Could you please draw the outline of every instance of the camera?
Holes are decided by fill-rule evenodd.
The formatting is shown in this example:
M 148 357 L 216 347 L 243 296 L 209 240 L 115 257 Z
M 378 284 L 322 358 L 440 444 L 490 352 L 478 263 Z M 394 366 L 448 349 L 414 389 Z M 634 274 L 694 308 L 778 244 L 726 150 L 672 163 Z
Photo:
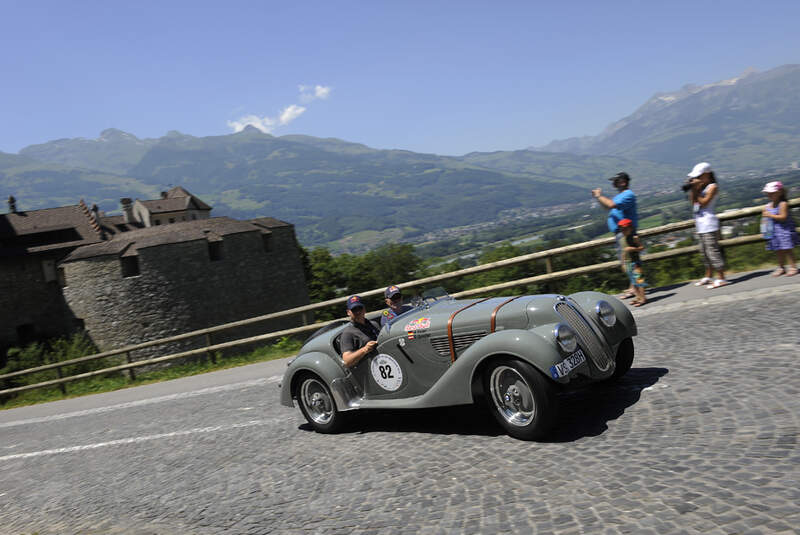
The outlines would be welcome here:
M 688 192 L 693 186 L 693 180 L 695 179 L 687 179 L 681 186 L 682 191 L 684 192 Z

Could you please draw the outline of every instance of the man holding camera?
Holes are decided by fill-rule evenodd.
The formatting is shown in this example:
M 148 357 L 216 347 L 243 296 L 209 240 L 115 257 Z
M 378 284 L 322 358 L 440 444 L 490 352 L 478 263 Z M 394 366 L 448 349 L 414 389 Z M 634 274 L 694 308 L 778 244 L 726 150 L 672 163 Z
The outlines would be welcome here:
M 696 227 L 696 233 L 705 269 L 705 275 L 695 285 L 714 289 L 729 284 L 725 277 L 725 259 L 719 243 L 721 238 L 719 221 L 715 213 L 715 206 L 719 191 L 716 179 L 709 162 L 701 162 L 696 164 L 687 176 L 687 181 L 681 189 L 688 192 L 689 200 L 692 206 Z M 717 271 L 717 278 L 712 280 L 712 271 Z
M 638 226 L 638 218 L 635 194 L 629 189 L 630 177 L 626 172 L 620 172 L 608 179 L 619 192 L 612 198 L 602 195 L 602 188 L 592 189 L 592 196 L 604 207 L 609 211 L 607 222 L 610 231 L 615 235 L 618 257 L 621 263 L 623 272 L 626 272 L 622 256 L 624 249 L 624 235 L 618 225 L 619 221 L 626 219 L 631 220 L 634 231 Z M 622 298 L 635 297 L 635 290 L 630 286 Z

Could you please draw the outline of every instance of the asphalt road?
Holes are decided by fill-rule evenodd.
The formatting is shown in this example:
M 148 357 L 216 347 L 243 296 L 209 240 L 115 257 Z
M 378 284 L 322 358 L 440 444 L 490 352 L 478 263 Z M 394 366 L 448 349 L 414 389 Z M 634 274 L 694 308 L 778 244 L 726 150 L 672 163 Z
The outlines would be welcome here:
M 279 406 L 277 384 L 285 362 L 276 361 L 105 394 L 0 412 L 0 534 L 135 533 L 491 533 L 732 533 L 796 534 L 800 525 L 800 375 L 797 364 L 800 353 L 800 278 L 771 278 L 760 272 L 731 278 L 736 284 L 713 290 L 684 285 L 650 292 L 651 303 L 634 311 L 639 327 L 634 368 L 619 384 L 598 386 L 564 398 L 561 419 L 550 441 L 537 443 L 519 442 L 504 435 L 483 407 L 468 407 L 423 411 L 386 411 L 364 414 L 350 432 L 329 437 L 311 432 L 298 410 Z

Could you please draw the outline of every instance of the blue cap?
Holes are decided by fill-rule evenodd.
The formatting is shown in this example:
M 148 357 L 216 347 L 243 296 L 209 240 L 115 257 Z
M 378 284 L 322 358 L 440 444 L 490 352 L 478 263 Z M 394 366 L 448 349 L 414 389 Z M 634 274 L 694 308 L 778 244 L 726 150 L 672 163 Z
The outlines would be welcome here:
M 390 298 L 393 296 L 401 293 L 400 289 L 395 285 L 393 285 L 386 288 L 385 292 L 385 296 L 386 298 Z
M 348 298 L 347 303 L 347 310 L 351 310 L 358 307 L 365 307 L 359 295 L 355 295 Z

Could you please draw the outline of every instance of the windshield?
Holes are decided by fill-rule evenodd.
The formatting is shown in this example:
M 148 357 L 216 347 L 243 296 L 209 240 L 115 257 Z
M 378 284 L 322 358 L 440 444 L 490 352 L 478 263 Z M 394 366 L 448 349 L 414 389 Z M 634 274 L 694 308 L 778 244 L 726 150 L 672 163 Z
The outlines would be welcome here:
M 412 297 L 410 304 L 415 307 L 426 305 L 430 306 L 430 304 L 443 299 L 449 299 L 450 297 L 446 290 L 442 287 L 438 286 L 426 290 L 420 295 Z
M 450 299 L 449 295 L 445 289 L 441 287 L 435 287 L 425 291 L 420 295 L 414 295 L 406 305 L 411 307 L 406 311 L 386 322 L 382 330 L 388 331 L 392 325 L 401 320 L 411 313 L 417 311 L 421 308 L 429 308 L 435 302 L 445 299 Z

